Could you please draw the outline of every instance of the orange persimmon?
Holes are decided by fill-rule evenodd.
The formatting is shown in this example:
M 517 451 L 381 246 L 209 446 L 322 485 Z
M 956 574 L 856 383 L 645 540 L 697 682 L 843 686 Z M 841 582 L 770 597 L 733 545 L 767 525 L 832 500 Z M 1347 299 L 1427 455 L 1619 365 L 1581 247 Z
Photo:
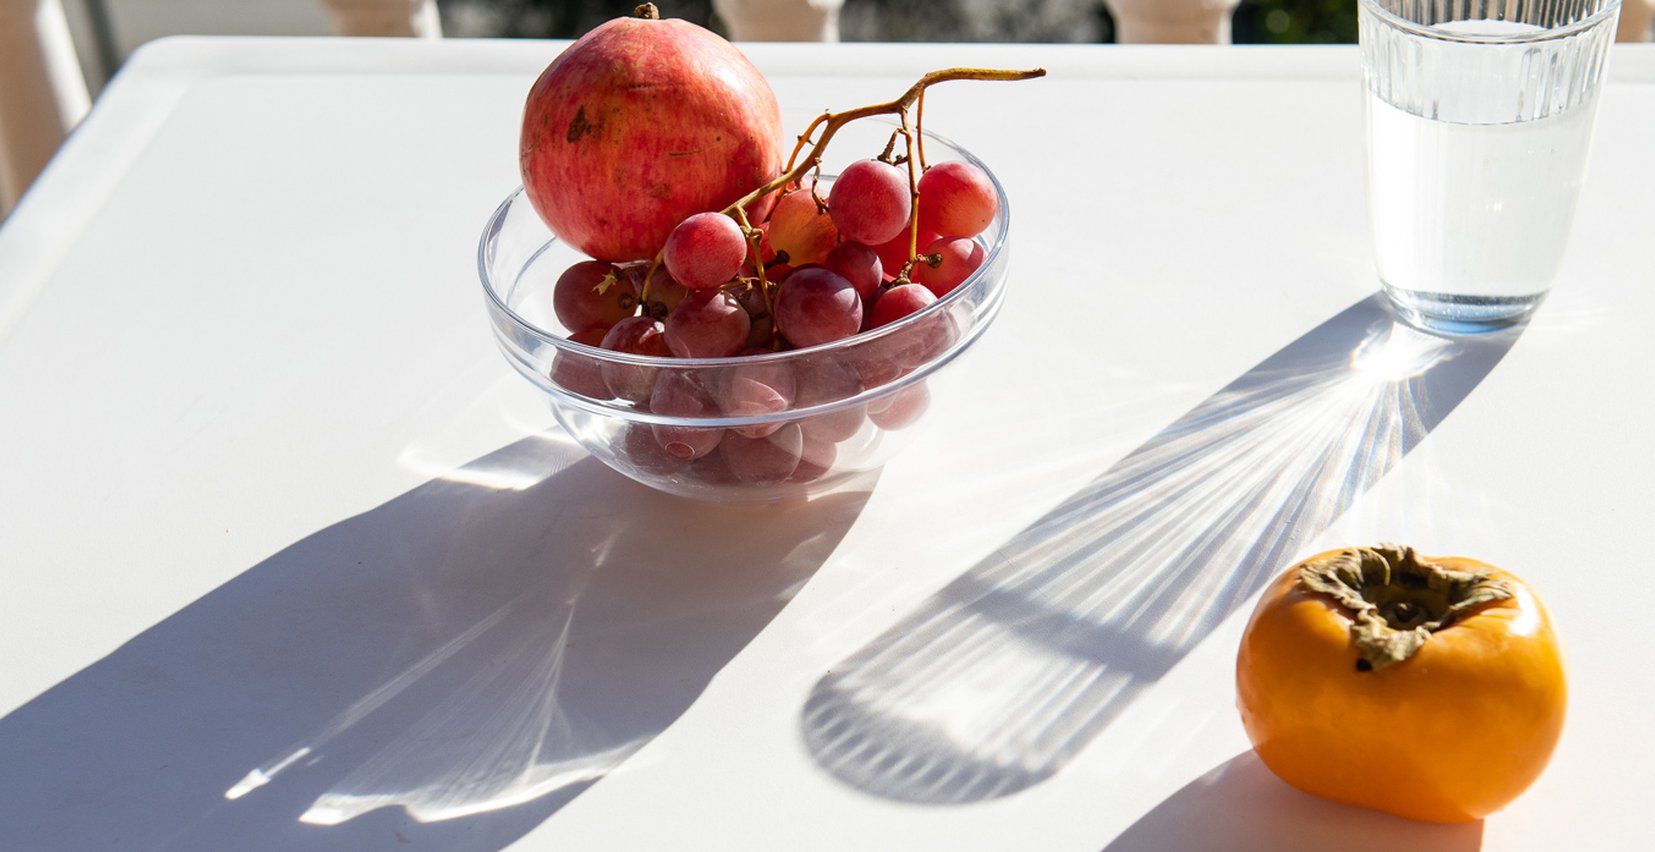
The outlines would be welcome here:
M 1292 786 L 1321 797 L 1432 823 L 1476 820 L 1504 806 L 1529 786 L 1543 770 L 1562 731 L 1566 699 L 1563 663 L 1548 614 L 1534 592 L 1514 575 L 1468 558 L 1421 558 L 1410 548 L 1384 545 L 1324 552 L 1288 569 L 1266 589 L 1243 635 L 1237 662 L 1237 700 L 1243 724 L 1258 756 L 1269 769 Z

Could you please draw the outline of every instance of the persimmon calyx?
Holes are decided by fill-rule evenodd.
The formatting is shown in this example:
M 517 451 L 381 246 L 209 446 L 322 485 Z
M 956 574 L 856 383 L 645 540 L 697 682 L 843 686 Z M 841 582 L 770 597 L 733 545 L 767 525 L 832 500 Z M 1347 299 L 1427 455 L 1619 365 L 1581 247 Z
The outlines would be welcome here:
M 1351 641 L 1360 654 L 1356 667 L 1361 671 L 1375 671 L 1408 659 L 1430 639 L 1432 634 L 1494 602 L 1514 597 L 1510 583 L 1482 572 L 1454 570 L 1440 564 L 1422 560 L 1412 547 L 1383 544 L 1370 548 L 1350 548 L 1303 565 L 1298 580 L 1310 591 L 1330 598 L 1352 614 Z

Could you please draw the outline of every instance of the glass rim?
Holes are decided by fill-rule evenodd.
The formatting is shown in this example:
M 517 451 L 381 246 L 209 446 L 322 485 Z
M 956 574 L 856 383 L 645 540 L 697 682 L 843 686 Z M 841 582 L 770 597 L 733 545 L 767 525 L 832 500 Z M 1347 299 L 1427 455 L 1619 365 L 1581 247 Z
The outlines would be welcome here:
M 1470 44 L 1528 44 L 1567 38 L 1596 27 L 1607 19 L 1617 16 L 1623 0 L 1605 0 L 1597 11 L 1577 21 L 1556 27 L 1525 33 L 1501 35 L 1460 33 L 1444 30 L 1436 25 L 1423 24 L 1397 14 L 1384 6 L 1380 0 L 1359 0 L 1361 8 L 1400 30 L 1437 41 Z

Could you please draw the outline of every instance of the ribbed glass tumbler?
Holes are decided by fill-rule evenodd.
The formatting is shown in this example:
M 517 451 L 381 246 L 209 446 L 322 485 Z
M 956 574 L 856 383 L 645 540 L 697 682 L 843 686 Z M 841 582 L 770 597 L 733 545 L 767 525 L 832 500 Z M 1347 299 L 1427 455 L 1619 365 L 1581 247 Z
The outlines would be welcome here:
M 1368 193 L 1378 272 L 1383 288 L 1406 320 L 1433 330 L 1475 333 L 1505 326 L 1529 316 L 1550 290 L 1562 259 L 1586 166 L 1604 68 L 1615 31 L 1620 0 L 1360 0 L 1359 25 L 1367 104 Z

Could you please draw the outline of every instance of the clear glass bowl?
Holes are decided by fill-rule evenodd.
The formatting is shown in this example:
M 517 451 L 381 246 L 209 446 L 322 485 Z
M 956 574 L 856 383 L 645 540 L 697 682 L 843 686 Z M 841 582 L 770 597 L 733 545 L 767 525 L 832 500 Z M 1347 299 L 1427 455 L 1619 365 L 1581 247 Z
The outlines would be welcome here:
M 969 161 L 989 172 L 999 198 L 999 213 L 977 241 L 985 247 L 984 263 L 971 277 L 926 309 L 889 325 L 824 345 L 753 356 L 689 359 L 625 354 L 572 342 L 553 313 L 553 286 L 566 267 L 588 258 L 554 238 L 518 188 L 490 216 L 480 241 L 477 263 L 495 338 L 511 366 L 547 395 L 558 423 L 593 455 L 622 474 L 668 493 L 717 502 L 768 502 L 825 492 L 883 464 L 904 444 L 932 402 L 935 375 L 976 341 L 1000 308 L 1007 282 L 1009 205 L 1003 188 L 990 170 L 966 150 L 928 133 L 924 148 L 929 164 L 954 159 Z M 679 381 L 693 383 L 712 403 L 705 417 L 682 417 L 652 413 L 647 404 L 613 394 L 609 388 Z M 791 376 L 796 392 L 785 408 L 761 415 L 732 415 L 718 408 L 723 389 L 759 374 L 769 385 Z M 892 126 L 857 121 L 839 132 L 828 152 L 856 150 L 863 157 L 882 150 Z M 663 450 L 664 444 L 713 449 L 688 462 Z

